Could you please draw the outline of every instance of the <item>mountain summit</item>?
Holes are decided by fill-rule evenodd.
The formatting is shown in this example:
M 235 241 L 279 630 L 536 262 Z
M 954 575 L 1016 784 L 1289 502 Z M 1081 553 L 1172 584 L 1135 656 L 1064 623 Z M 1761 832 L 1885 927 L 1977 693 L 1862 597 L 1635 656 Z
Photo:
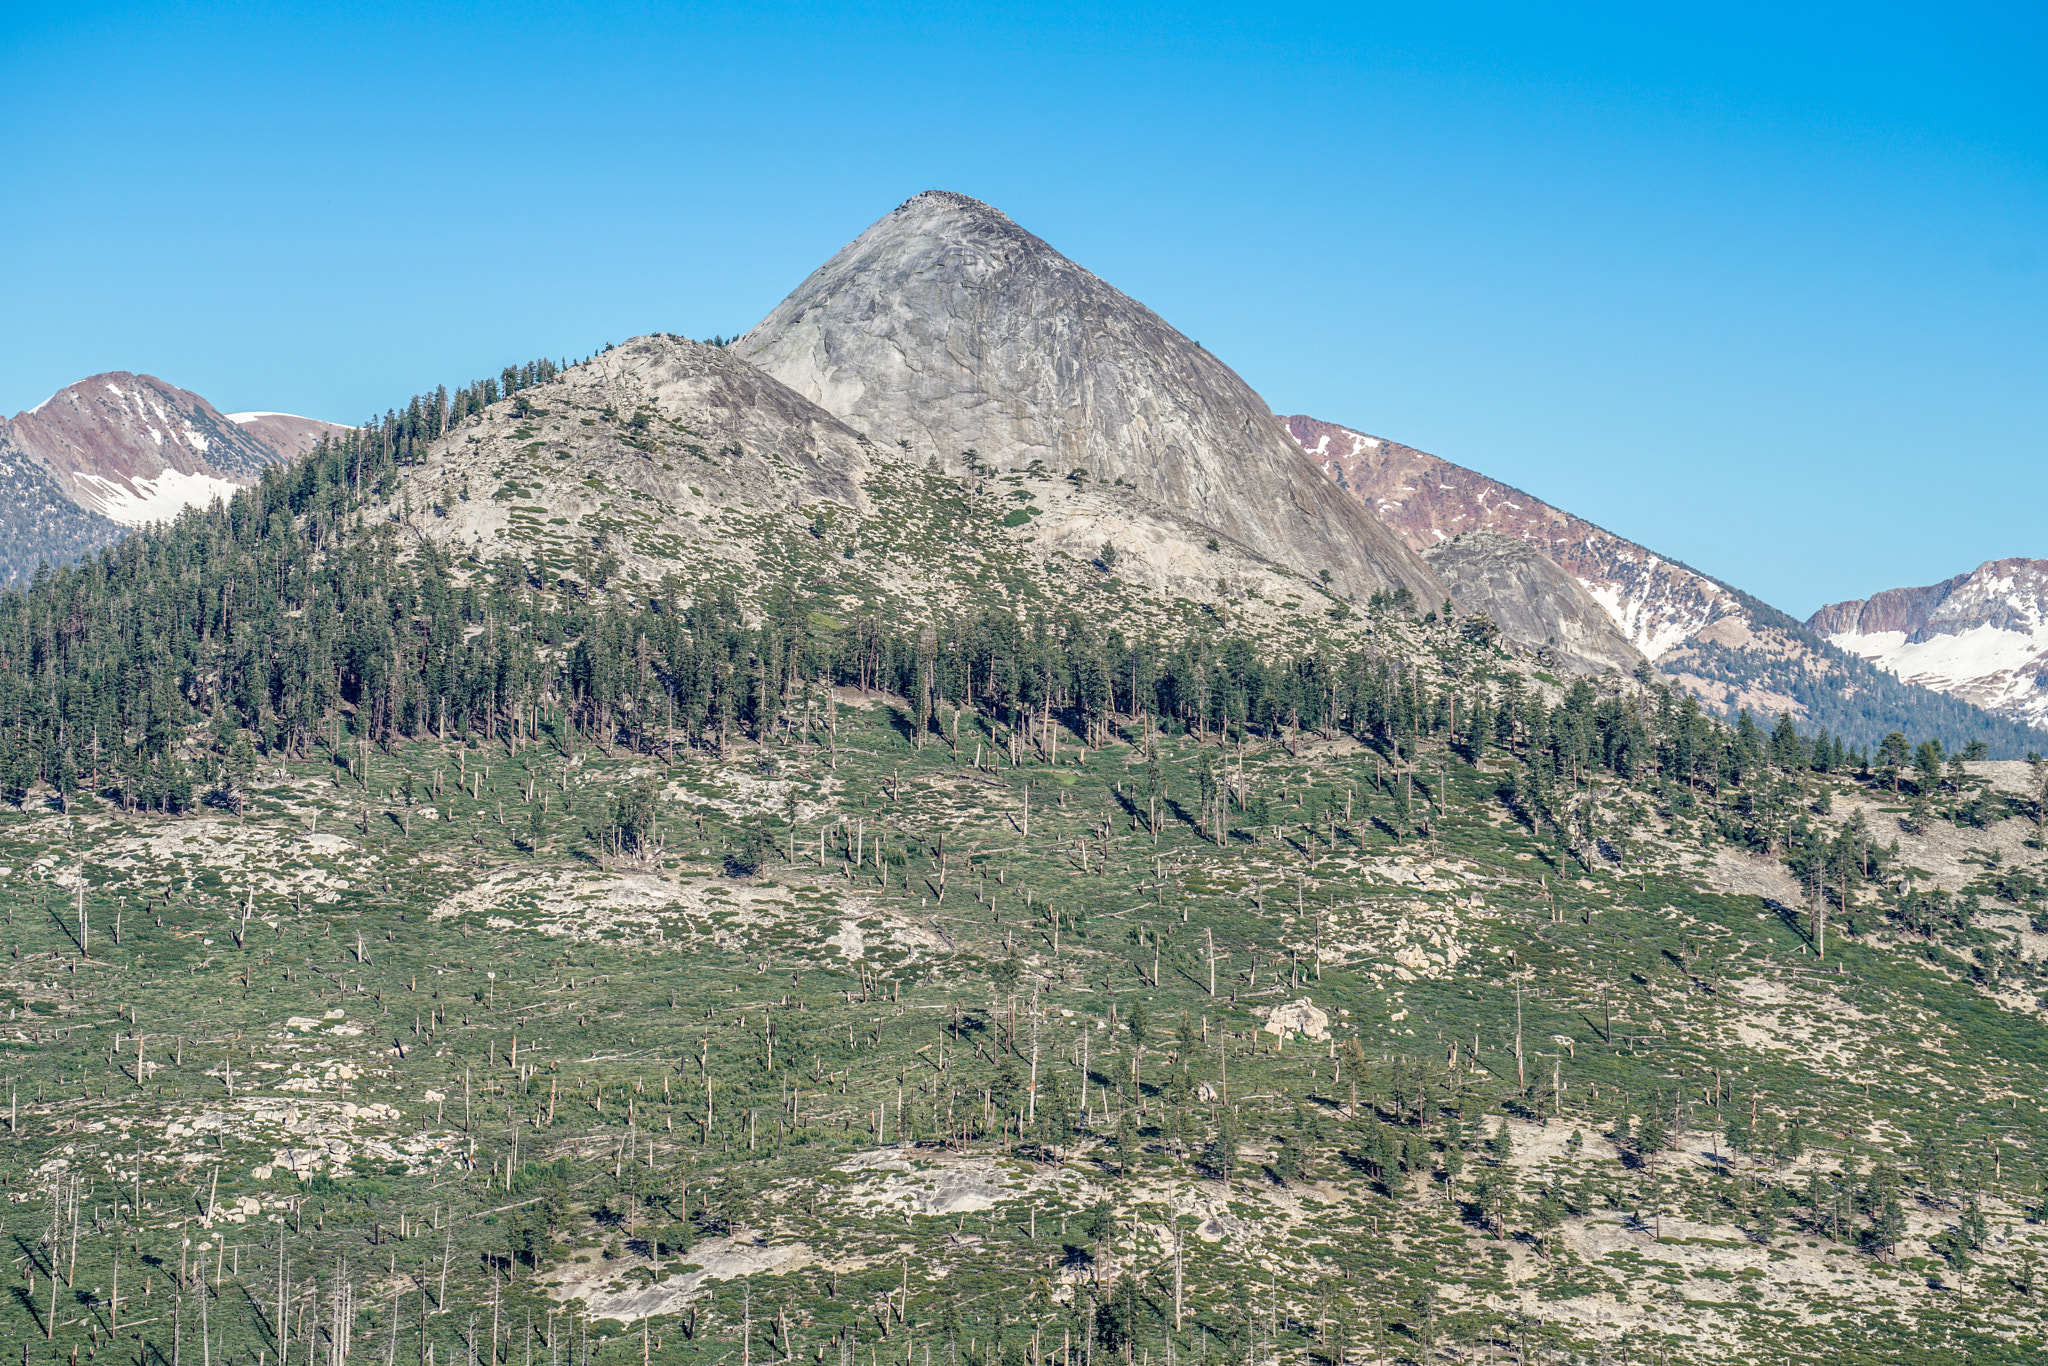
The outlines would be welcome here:
M 44 460 L 69 496 L 81 506 L 129 527 L 166 518 L 188 504 L 229 496 L 282 456 L 279 451 L 222 413 L 202 397 L 153 377 L 114 371 L 78 381 L 4 425 L 5 438 Z
M 1299 573 L 1330 572 L 1333 588 L 1358 595 L 1404 586 L 1430 606 L 1449 596 L 1441 580 L 1398 538 L 1321 476 L 1254 391 L 1226 365 L 1140 304 L 1070 260 L 987 204 L 960 194 L 931 190 L 902 204 L 832 257 L 735 345 L 739 354 L 881 443 L 901 444 L 956 471 L 975 460 L 1011 471 L 1032 466 L 1135 487 L 1139 494 Z
M 2048 724 L 2048 559 L 2008 558 L 1986 562 L 1973 571 L 1930 586 L 1887 590 L 1870 598 L 1830 604 L 1810 617 L 1808 626 L 1840 646 L 1909 681 L 1958 696 L 1989 711 L 2036 726 Z
M 0 583 L 28 576 L 39 563 L 64 563 L 120 538 L 124 530 L 175 516 L 182 508 L 228 497 L 257 478 L 264 467 L 308 453 L 323 435 L 338 435 L 347 429 L 337 424 L 275 412 L 224 414 L 203 397 L 152 376 L 117 371 L 97 374 L 75 382 L 0 425 Z

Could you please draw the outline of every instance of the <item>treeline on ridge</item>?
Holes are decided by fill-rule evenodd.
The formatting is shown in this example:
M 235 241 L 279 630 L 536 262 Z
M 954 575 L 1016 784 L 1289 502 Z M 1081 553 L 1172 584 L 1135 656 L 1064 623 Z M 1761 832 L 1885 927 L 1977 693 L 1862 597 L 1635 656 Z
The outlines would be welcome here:
M 1671 790 L 1744 791 L 1743 822 L 1757 812 L 1755 778 L 1772 767 L 1867 768 L 1866 758 L 1825 733 L 1805 740 L 1786 721 L 1768 738 L 1744 715 L 1731 727 L 1704 715 L 1695 700 L 1660 684 L 1620 697 L 1578 683 L 1550 707 L 1515 674 L 1478 664 L 1461 679 L 1364 646 L 1273 657 L 1248 638 L 1225 633 L 1139 639 L 1059 611 L 1024 617 L 991 607 L 910 624 L 871 605 L 847 613 L 775 587 L 751 616 L 731 597 L 700 592 L 670 576 L 655 585 L 614 583 L 595 547 L 569 579 L 510 555 L 461 561 L 371 509 L 438 435 L 487 404 L 557 373 L 542 360 L 448 394 L 442 389 L 266 474 L 226 503 L 193 510 L 0 597 L 0 786 L 17 803 L 40 781 L 66 799 L 94 792 L 133 809 L 189 810 L 206 790 L 239 790 L 259 753 L 297 757 L 359 741 L 593 742 L 670 753 L 785 737 L 828 683 L 900 695 L 915 735 L 938 739 L 963 714 L 1011 749 L 1044 743 L 1054 719 L 1098 745 L 1141 716 L 1201 735 L 1353 735 L 1399 766 L 1412 766 L 1420 736 L 1449 737 L 1476 760 L 1491 746 L 1524 762 L 1510 796 L 1519 809 L 1575 847 L 1588 832 L 1568 828 L 1592 772 Z M 1413 619 L 1391 600 L 1371 609 Z

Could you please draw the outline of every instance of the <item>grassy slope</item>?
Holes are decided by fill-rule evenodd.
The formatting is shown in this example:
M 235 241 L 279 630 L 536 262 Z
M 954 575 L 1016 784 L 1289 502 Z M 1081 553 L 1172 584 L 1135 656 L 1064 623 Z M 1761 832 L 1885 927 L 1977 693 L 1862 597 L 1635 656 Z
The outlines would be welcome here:
M 1138 1355 L 1168 1350 L 1177 1216 L 1185 1306 L 1174 1354 L 1420 1356 L 1433 1346 L 1629 1344 L 1669 1360 L 2022 1360 L 2041 1349 L 2029 1271 L 2048 1036 L 2024 993 L 1997 999 L 1973 977 L 1970 950 L 2002 942 L 1982 928 L 1923 942 L 1877 933 L 1874 910 L 1818 964 L 1796 919 L 1729 886 L 1687 814 L 1650 815 L 1630 865 L 1555 866 L 1496 796 L 1501 757 L 1429 752 L 1423 791 L 1445 807 L 1431 838 L 1396 839 L 1376 757 L 1345 742 L 1223 749 L 1278 828 L 1211 845 L 1169 801 L 1157 839 L 1135 825 L 1133 740 L 996 766 L 1006 738 L 976 727 L 918 746 L 892 700 L 841 694 L 832 732 L 668 763 L 563 735 L 512 750 L 427 743 L 270 772 L 247 816 L 168 822 L 105 811 L 0 813 L 17 1131 L 1 1156 L 23 1276 L 4 1312 L 32 1355 L 194 1353 L 202 1319 L 222 1360 L 274 1357 L 279 1248 L 294 1288 L 292 1360 L 308 1350 L 298 1311 L 344 1282 L 360 1293 L 353 1358 L 561 1355 L 682 1362 L 799 1353 L 1057 1353 L 1076 1331 L 1076 1302 L 1104 1269 Z M 1175 630 L 1218 610 L 1144 594 L 1002 526 L 1022 476 L 972 494 L 906 463 L 877 460 L 872 517 L 818 538 L 799 515 L 761 511 L 719 533 L 746 545 L 743 573 L 683 544 L 659 548 L 693 575 L 796 589 L 820 612 L 996 600 Z M 1928 1245 L 1959 1222 L 1959 1200 L 1915 1187 L 1899 1258 L 1870 1256 L 1853 1201 L 1827 1236 L 1785 1202 L 1764 1245 L 1757 1208 L 1933 1139 L 1959 1158 L 1990 1219 L 1984 1248 L 1952 1263 Z M 1040 984 L 1040 1105 L 1079 1101 L 1085 1036 L 1089 1122 L 1048 1155 L 981 1122 L 985 1093 L 1030 1074 L 1030 982 Z M 662 787 L 659 866 L 608 866 L 585 835 L 617 795 L 652 779 Z M 1292 581 L 1219 610 L 1289 645 L 1333 629 L 1312 589 Z M 1807 1133 L 1798 1162 L 1729 1157 L 1715 1135 L 1754 1101 Z M 1222 1103 L 1173 1091 L 1177 1075 L 1214 1093 L 1225 1065 L 1243 1151 L 1230 1188 L 1181 1150 L 1214 1134 Z M 1606 1135 L 1676 1095 L 1692 1132 L 1650 1168 Z M 1379 621 L 1373 639 L 1463 672 L 1511 667 L 1416 625 Z M 508 1259 L 508 1238 L 551 1186 L 533 1164 L 564 1159 L 562 1209 L 536 1266 Z M 746 825 L 785 835 L 793 791 L 797 840 L 752 880 L 725 874 Z M 1279 1039 L 1257 1012 L 1304 996 L 1331 1020 L 1328 1040 Z M 1161 741 L 1173 801 L 1192 803 L 1199 746 L 1185 735 Z M 1499 1235 L 1479 1221 L 1480 1178 L 1511 1168 L 1517 1197 Z M 686 1206 L 696 1245 L 653 1266 L 640 1223 L 664 1226 Z M 1376 1179 L 1363 1166 L 1376 1115 L 1415 1170 Z M 1303 819 L 1330 792 L 1352 797 L 1353 817 L 1311 831 Z M 1419 1086 L 1447 1109 L 1424 1130 L 1400 1122 Z M 1466 1135 L 1456 1185 L 1439 1177 L 1453 1113 Z M 636 1229 L 618 1226 L 612 1191 L 637 1170 Z M 1143 1141 L 1127 1172 L 1110 1142 L 1129 1111 Z M 1151 1023 L 1136 1088 L 1129 1018 L 1142 1002 Z M 1307 1177 L 1277 1182 L 1284 1139 L 1310 1155 Z M 1535 1238 L 1541 1192 L 1550 1192 L 1563 1228 Z M 81 956 L 76 907 L 82 879 L 93 953 Z M 1116 1221 L 1101 1244 L 1086 1213 L 1107 1202 Z M 1014 953 L 1022 1005 L 995 984 Z M 1506 1124 L 1513 1152 L 1496 1158 L 1480 1141 Z M 1339 1074 L 1338 1047 L 1354 1039 L 1367 1061 Z
M 836 772 L 813 750 L 771 750 L 669 769 L 664 821 L 675 851 L 659 879 L 519 847 L 525 782 L 552 792 L 553 847 L 648 761 L 536 749 L 460 756 L 488 770 L 480 800 L 452 795 L 458 755 L 431 745 L 372 760 L 368 790 L 444 784 L 406 834 L 376 801 L 367 837 L 348 822 L 362 791 L 331 768 L 305 768 L 267 788 L 249 819 L 161 823 L 33 810 L 5 821 L 9 887 L 21 1132 L 8 1151 L 18 1255 L 41 1264 L 51 1172 L 83 1178 L 79 1272 L 58 1296 L 58 1346 L 107 1327 L 114 1261 L 123 1264 L 123 1328 L 167 1345 L 168 1275 L 224 1238 L 242 1262 L 208 1312 L 233 1357 L 266 1345 L 279 1222 L 296 1274 L 330 1275 L 343 1257 L 372 1282 L 358 1342 L 384 1334 L 394 1264 L 414 1355 L 418 1284 L 431 1306 L 451 1238 L 448 1312 L 427 1319 L 444 1359 L 489 1306 L 490 1254 L 503 1254 L 512 1116 L 525 1121 L 520 1156 L 575 1159 L 563 1245 L 600 1260 L 614 1233 L 590 1217 L 633 1118 L 632 1152 L 672 1194 L 685 1180 L 714 1254 L 720 1217 L 804 1256 L 748 1280 L 708 1280 L 688 1338 L 681 1304 L 649 1321 L 664 1360 L 730 1356 L 743 1314 L 786 1311 L 799 1346 L 878 1333 L 869 1305 L 909 1273 L 911 1337 L 929 1343 L 945 1302 L 958 1299 L 970 1336 L 1072 1326 L 1052 1293 L 1087 1273 L 1093 1249 L 1072 1216 L 1107 1198 L 1124 1219 L 1113 1265 L 1141 1271 L 1140 1340 L 1156 1351 L 1170 1289 L 1168 1209 L 1189 1213 L 1185 1271 L 1190 1320 L 1215 1330 L 1209 1350 L 1300 1349 L 1345 1318 L 1354 1352 L 1386 1315 L 1391 1350 L 1416 1350 L 1415 1291 L 1435 1286 L 1444 1339 L 1499 1338 L 1523 1318 L 1584 1344 L 1622 1328 L 1688 1350 L 1900 1357 L 1909 1342 L 2038 1342 L 2038 1316 L 2008 1284 L 2034 1235 L 2009 1204 L 2032 1190 L 2037 1104 L 2043 1031 L 1899 950 L 1847 943 L 1820 974 L 1797 929 L 1750 898 L 1704 892 L 1677 850 L 1633 876 L 1559 877 L 1492 808 L 1484 775 L 1454 767 L 1452 815 L 1426 850 L 1365 823 L 1217 849 L 1171 819 L 1155 847 L 1110 791 L 1130 751 L 975 774 L 941 745 L 913 749 L 894 710 L 881 703 L 842 708 Z M 1919 1236 L 1897 1266 L 1796 1230 L 1768 1249 L 1746 1239 L 1756 1180 L 1804 1185 L 1784 1164 L 1712 1163 L 1701 1132 L 1649 1174 L 1603 1140 L 1616 1097 L 1711 1089 L 1717 1067 L 1733 1100 L 1802 1116 L 1817 1147 L 1800 1172 L 1880 1157 L 1937 1125 L 1967 1154 L 2003 1140 L 2002 1181 L 1984 1200 L 2003 1241 L 1936 1294 Z M 1057 1169 L 984 1136 L 958 1151 L 917 1148 L 899 1187 L 940 1161 L 1005 1181 L 993 1209 L 912 1217 L 872 1204 L 888 1171 L 844 1169 L 884 1129 L 930 1140 L 948 1089 L 972 1113 L 1007 1049 L 987 970 L 1011 946 L 1043 985 L 1042 1085 L 1079 1089 L 1073 1055 L 1082 1027 L 1146 1001 L 1154 1025 L 1139 1097 L 1129 1094 L 1130 1038 L 1121 1028 L 1089 1029 L 1093 1130 L 1135 1101 L 1148 1147 L 1126 1178 L 1093 1135 L 1074 1141 Z M 1523 1201 L 1548 1184 L 1577 1212 L 1545 1256 L 1527 1238 L 1493 1239 L 1425 1177 L 1395 1199 L 1356 1169 L 1349 1086 L 1385 1110 L 1419 1064 L 1472 1126 L 1510 1103 Z M 1220 1038 L 1243 1123 L 1246 1163 L 1232 1192 L 1171 1152 L 1162 1107 L 1183 1014 L 1210 1034 L 1186 1062 L 1193 1080 L 1215 1082 Z M 801 793 L 799 860 L 747 883 L 722 876 L 722 849 L 740 811 L 782 812 L 786 782 Z M 1276 796 L 1371 785 L 1369 760 L 1331 746 L 1299 760 L 1267 748 L 1245 760 L 1256 789 Z M 1262 1034 L 1251 1008 L 1306 995 L 1366 1048 L 1363 1074 L 1335 1081 L 1329 1046 Z M 1518 985 L 1529 1073 L 1559 1071 L 1565 1113 L 1545 1128 L 1512 1093 Z M 815 844 L 843 816 L 887 832 L 888 886 Z M 1302 1111 L 1318 1130 L 1313 1182 L 1281 1188 L 1262 1169 Z M 547 1323 L 532 1271 L 521 1266 L 501 1291 L 500 1321 Z M 77 954 L 74 896 L 55 884 L 82 867 L 95 922 L 92 959 Z M 916 838 L 956 829 L 942 906 Z M 17 1334 L 44 1331 L 46 1273 L 8 1309 Z M 1108 824 L 1107 869 L 1081 873 L 1072 845 Z M 1478 1070 L 1446 1075 L 1447 1041 L 1476 1039 Z M 599 1282 L 652 1277 L 630 1253 L 602 1265 Z M 293 1181 L 277 1159 L 288 1148 L 334 1183 Z M 1205 930 L 1225 954 L 1215 998 L 1206 993 Z M 1953 1210 L 1916 1204 L 1916 1236 L 1953 1222 Z M 701 1058 L 709 1058 L 715 1121 L 704 1147 Z M 1042 907 L 1073 916 L 1053 956 Z M 1035 793 L 1029 843 L 1016 828 L 1027 782 Z M 233 920 L 254 891 L 254 918 L 239 950 Z M 1864 1314 L 1875 1299 L 1896 1305 L 1896 1330 Z M 145 1033 L 146 1084 L 135 1081 L 135 1033 Z M 1489 1164 L 1475 1144 L 1459 1194 Z M 1662 1205 L 1662 1240 L 1633 1217 Z M 1010 1067 L 1028 1072 L 1027 1025 Z

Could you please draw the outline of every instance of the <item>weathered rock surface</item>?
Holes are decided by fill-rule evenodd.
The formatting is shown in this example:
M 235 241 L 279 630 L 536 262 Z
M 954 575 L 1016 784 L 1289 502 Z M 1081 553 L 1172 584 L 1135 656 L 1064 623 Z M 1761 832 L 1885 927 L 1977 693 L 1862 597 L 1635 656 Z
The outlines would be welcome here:
M 866 502 L 860 485 L 868 470 L 866 442 L 844 422 L 738 356 L 733 350 L 659 334 L 637 338 L 565 373 L 560 382 L 571 401 L 605 399 L 618 409 L 622 425 L 628 425 L 634 409 L 644 404 L 728 456 L 723 476 L 805 502 L 826 499 L 857 509 Z
M 656 333 L 629 341 L 522 393 L 535 410 L 530 417 L 496 406 L 455 426 L 438 442 L 426 466 L 406 480 L 423 526 L 459 544 L 492 543 L 510 531 L 553 543 L 565 559 L 591 544 L 590 531 L 600 528 L 621 550 L 657 553 L 685 541 L 706 544 L 730 539 L 707 530 L 706 519 L 742 507 L 789 510 L 830 503 L 861 511 L 869 504 L 861 483 L 869 468 L 868 446 L 848 425 L 723 348 Z
M 1422 552 L 1426 561 L 1440 574 L 1461 604 L 1490 616 L 1508 638 L 1579 674 L 1595 674 L 1609 670 L 1629 672 L 1645 661 L 1641 652 L 1624 636 L 1612 616 L 1584 586 L 1524 540 L 1507 533 L 1483 529 L 1465 533 Z
M 738 353 L 879 442 L 900 443 L 958 473 L 978 461 L 1007 471 L 1042 464 L 1060 475 L 1081 468 L 1094 483 L 1126 482 L 1144 497 L 1300 574 L 1329 570 L 1337 590 L 1361 595 L 1400 584 L 1431 605 L 1445 597 L 1443 585 L 1399 539 L 1317 475 L 1258 396 L 1229 368 L 1147 309 L 1077 265 L 991 207 L 965 196 L 936 191 L 918 195 L 872 226 L 825 264 L 734 346 Z
M 614 571 L 654 581 L 674 572 L 695 587 L 728 574 L 730 585 L 772 578 L 788 566 L 783 538 L 793 532 L 838 561 L 836 578 L 886 596 L 901 592 L 926 607 L 981 599 L 990 589 L 969 563 L 1053 566 L 1103 586 L 1224 605 L 1247 622 L 1324 620 L 1329 606 L 1299 580 L 1227 538 L 1211 550 L 1212 531 L 1122 485 L 1041 474 L 947 476 L 867 437 L 727 349 L 659 334 L 637 338 L 521 392 L 528 412 L 500 403 L 455 424 L 406 475 L 392 510 L 416 532 L 450 548 L 489 559 L 510 548 L 547 576 L 585 580 L 615 554 Z M 905 536 L 913 539 L 887 567 L 872 552 Z M 1114 546 L 1113 567 L 1101 561 L 1104 545 Z M 906 506 L 923 510 L 903 522 Z

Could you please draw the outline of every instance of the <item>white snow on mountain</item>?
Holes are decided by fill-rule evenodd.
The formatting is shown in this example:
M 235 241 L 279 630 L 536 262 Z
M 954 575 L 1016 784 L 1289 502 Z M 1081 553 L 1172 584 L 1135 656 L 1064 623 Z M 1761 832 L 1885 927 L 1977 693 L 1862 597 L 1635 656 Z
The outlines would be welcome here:
M 1958 696 L 1980 707 L 2035 725 L 2048 725 L 2048 561 L 2015 558 L 1988 562 L 1972 572 L 1927 587 L 1887 590 L 1868 599 L 1832 604 L 1815 613 L 1808 623 L 1833 643 L 1910 682 Z
M 1901 630 L 1866 634 L 1845 633 L 1827 636 L 1831 642 L 1904 679 L 1943 692 L 1960 693 L 1976 705 L 2038 724 L 2048 723 L 2048 689 L 2043 689 L 2041 669 L 2048 658 L 2048 627 L 2022 632 L 1981 624 L 1959 632 L 1939 634 L 1915 641 Z
M 1696 607 L 1688 612 L 1674 602 L 1647 591 L 1637 591 L 1625 580 L 1599 581 L 1580 576 L 1579 581 L 1614 620 L 1621 630 L 1646 657 L 1654 660 L 1696 635 L 1712 618 L 1710 611 Z M 1632 562 L 1622 556 L 1622 563 Z
M 132 490 L 121 482 L 83 473 L 76 476 L 82 505 L 124 525 L 137 527 L 153 522 L 169 520 L 187 506 L 205 506 L 215 498 L 228 499 L 242 487 L 231 481 L 200 474 L 189 474 L 167 468 L 155 477 L 135 477 Z

